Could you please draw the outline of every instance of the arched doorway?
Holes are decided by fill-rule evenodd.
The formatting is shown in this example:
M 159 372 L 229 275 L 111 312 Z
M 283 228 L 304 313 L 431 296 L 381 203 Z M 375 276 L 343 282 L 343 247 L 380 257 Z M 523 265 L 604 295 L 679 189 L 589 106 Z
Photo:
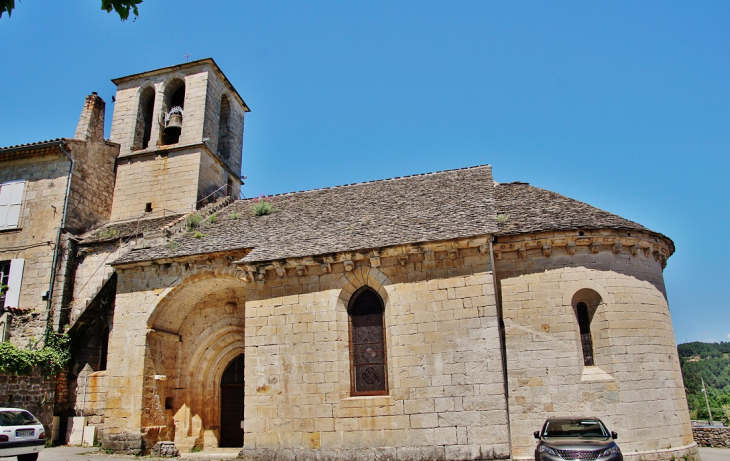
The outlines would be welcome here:
M 240 354 L 228 364 L 221 378 L 221 398 L 220 402 L 221 408 L 220 412 L 221 418 L 219 447 L 243 447 L 243 429 L 242 424 L 244 417 L 244 354 Z

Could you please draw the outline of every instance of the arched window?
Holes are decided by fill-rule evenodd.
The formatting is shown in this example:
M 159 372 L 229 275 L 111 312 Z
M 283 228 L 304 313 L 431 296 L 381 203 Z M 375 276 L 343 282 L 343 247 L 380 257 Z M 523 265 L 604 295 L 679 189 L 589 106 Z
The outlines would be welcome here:
M 221 101 L 219 119 L 218 146 L 217 144 L 218 155 L 222 159 L 228 159 L 230 152 L 231 137 L 230 126 L 230 117 L 231 109 L 229 100 L 227 96 L 223 94 Z
M 579 302 L 576 307 L 576 311 L 578 319 L 583 354 L 584 362 L 584 366 L 594 366 L 593 344 L 590 327 L 590 313 L 587 304 L 583 302 Z
M 348 306 L 348 312 L 350 320 L 351 394 L 355 396 L 370 395 L 386 395 L 388 391 L 384 317 L 384 307 L 382 299 L 374 290 L 368 287 L 364 287 L 353 294 Z
M 153 87 L 147 87 L 141 92 L 140 96 L 134 135 L 133 150 L 137 150 L 146 149 L 149 145 L 151 134 L 155 96 L 155 91 Z
M 161 144 L 166 145 L 175 144 L 179 142 L 184 114 L 185 90 L 185 82 L 181 79 L 175 79 L 168 83 L 164 92 L 164 111 L 162 123 L 164 128 L 161 132 Z

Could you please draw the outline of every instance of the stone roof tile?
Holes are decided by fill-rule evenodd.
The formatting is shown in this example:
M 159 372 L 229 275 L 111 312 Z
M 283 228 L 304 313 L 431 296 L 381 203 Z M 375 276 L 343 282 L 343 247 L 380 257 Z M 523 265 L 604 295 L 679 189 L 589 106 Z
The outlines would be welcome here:
M 242 262 L 256 262 L 350 251 L 404 244 L 452 239 L 493 233 L 497 230 L 491 166 L 485 165 L 469 168 L 403 177 L 274 196 L 269 198 L 276 210 L 270 215 L 254 216 L 251 210 L 254 200 L 240 200 L 218 212 L 214 224 L 206 219 L 199 228 L 202 238 L 194 238 L 190 232 L 167 245 L 135 250 L 117 259 L 116 264 L 233 250 L 252 249 Z
M 673 242 L 667 237 L 661 234 L 650 230 L 640 224 L 611 213 L 551 191 L 532 186 L 526 183 L 516 182 L 497 184 L 495 188 L 496 213 L 506 215 L 506 221 L 498 225 L 499 229 L 497 235 L 510 235 L 559 230 L 600 229 L 613 229 L 651 232 L 667 240 L 673 250 Z

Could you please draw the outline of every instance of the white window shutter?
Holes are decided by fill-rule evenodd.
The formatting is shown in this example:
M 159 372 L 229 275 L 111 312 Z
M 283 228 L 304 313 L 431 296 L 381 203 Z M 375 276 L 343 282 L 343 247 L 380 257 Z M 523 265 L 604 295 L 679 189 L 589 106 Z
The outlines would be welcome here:
M 12 307 L 17 308 L 18 306 L 24 266 L 24 259 L 12 259 L 10 267 L 10 272 L 8 280 L 8 289 L 6 293 L 4 307 Z
M 17 228 L 19 223 L 20 212 L 22 205 L 23 194 L 25 181 L 16 181 L 2 184 L 0 191 L 0 229 L 4 229 Z
M 10 206 L 10 198 L 12 194 L 11 186 L 10 188 L 8 183 L 8 185 L 2 184 L 4 185 L 0 185 L 0 229 L 7 229 L 7 222 L 8 214 Z

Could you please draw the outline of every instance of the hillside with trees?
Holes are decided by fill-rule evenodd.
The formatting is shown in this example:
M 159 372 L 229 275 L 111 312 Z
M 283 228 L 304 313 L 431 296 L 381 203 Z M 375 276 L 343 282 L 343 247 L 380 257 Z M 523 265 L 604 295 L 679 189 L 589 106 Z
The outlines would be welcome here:
M 678 350 L 690 413 L 691 419 L 708 420 L 709 418 L 707 407 L 702 390 L 702 378 L 705 383 L 711 412 L 715 421 L 723 421 L 726 425 L 730 425 L 730 342 L 710 343 L 692 342 L 678 345 Z

